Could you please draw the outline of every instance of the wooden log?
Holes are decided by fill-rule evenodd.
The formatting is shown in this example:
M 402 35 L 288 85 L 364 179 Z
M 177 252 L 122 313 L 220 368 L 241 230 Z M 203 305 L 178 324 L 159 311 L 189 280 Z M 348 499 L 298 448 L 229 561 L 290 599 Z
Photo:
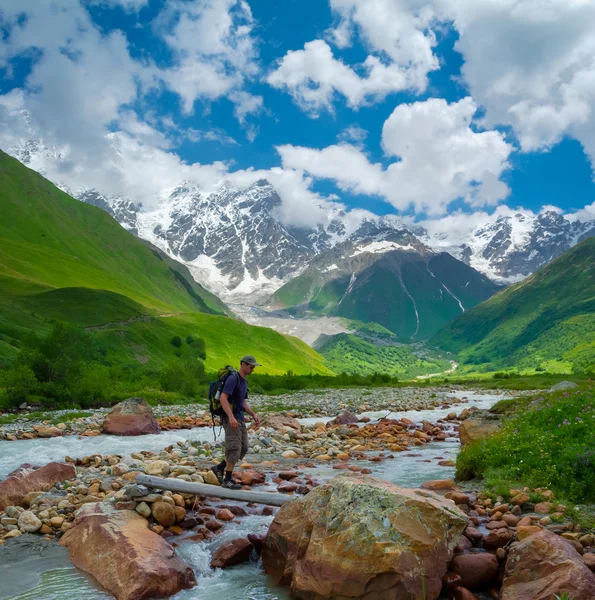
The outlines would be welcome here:
M 173 478 L 162 478 L 139 474 L 136 478 L 136 483 L 149 487 L 176 492 L 187 493 L 195 495 L 221 498 L 274 506 L 281 506 L 292 499 L 292 497 L 276 493 L 266 492 L 255 492 L 243 490 L 233 490 L 214 485 L 191 482 Z

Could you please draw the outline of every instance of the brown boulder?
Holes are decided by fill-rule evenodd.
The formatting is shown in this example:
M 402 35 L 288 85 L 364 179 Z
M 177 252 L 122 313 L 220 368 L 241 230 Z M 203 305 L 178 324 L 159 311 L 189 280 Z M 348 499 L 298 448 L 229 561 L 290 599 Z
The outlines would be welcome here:
M 175 555 L 174 549 L 161 537 L 148 529 L 148 522 L 134 511 L 115 511 L 106 503 L 92 503 L 84 506 L 78 513 L 72 527 L 61 537 L 60 544 L 68 548 L 73 564 L 94 577 L 105 589 L 119 600 L 138 600 L 167 597 L 194 586 L 196 582 L 192 569 Z
M 583 559 L 567 541 L 553 533 L 546 530 L 542 530 L 511 546 L 505 570 L 505 577 L 503 582 L 501 600 L 550 600 L 556 595 L 561 596 L 565 593 L 574 600 L 592 600 L 595 596 L 595 576 L 584 563 Z
M 476 411 L 473 415 L 462 422 L 459 429 L 459 436 L 462 445 L 476 441 L 485 439 L 500 430 L 501 426 L 501 418 L 486 411 Z
M 303 431 L 302 430 L 302 426 L 297 419 L 279 414 L 271 413 L 267 413 L 264 417 L 261 422 L 261 426 L 265 427 L 269 427 L 274 429 L 279 430 L 286 426 L 294 429 L 299 432 Z
M 253 547 L 252 543 L 248 539 L 242 538 L 238 538 L 222 545 L 215 552 L 211 561 L 211 567 L 216 568 L 226 568 L 249 561 Z
M 467 521 L 466 515 L 451 503 L 430 492 L 400 488 L 388 482 L 361 475 L 341 474 L 328 483 L 318 486 L 306 496 L 287 503 L 279 510 L 266 535 L 263 552 L 264 569 L 276 583 L 291 584 L 291 594 L 299 598 L 364 598 L 371 600 L 406 597 L 421 598 L 424 585 L 427 600 L 438 598 L 448 562 Z
M 41 467 L 36 467 L 29 465 L 23 465 L 8 475 L 6 479 L 0 483 L 0 510 L 4 510 L 7 506 L 14 505 L 25 506 L 25 497 L 31 492 L 45 491 L 51 489 L 56 483 L 72 479 L 76 477 L 76 472 L 75 468 L 72 464 L 59 462 L 53 462 Z
M 333 419 L 327 423 L 328 428 L 329 427 L 340 425 L 345 425 L 359 423 L 359 418 L 353 413 L 347 410 L 345 410 Z
M 499 528 L 491 531 L 484 539 L 484 547 L 488 549 L 494 549 L 505 546 L 513 537 L 513 533 L 508 529 Z
M 239 476 L 242 485 L 253 485 L 262 484 L 266 482 L 266 477 L 264 473 L 261 473 L 255 470 L 248 470 L 240 473 Z
M 46 438 L 59 437 L 63 436 L 63 431 L 56 427 L 51 427 L 39 425 L 33 426 L 33 428 L 39 438 Z
M 454 592 L 454 600 L 478 600 L 477 596 L 475 595 L 467 589 L 462 587 L 457 587 Z
M 152 514 L 155 520 L 162 526 L 167 527 L 174 525 L 176 521 L 176 514 L 174 508 L 169 504 L 165 502 L 156 502 L 152 504 Z
M 450 570 L 455 573 L 461 576 L 461 586 L 471 589 L 476 589 L 481 587 L 493 580 L 497 575 L 499 566 L 497 558 L 491 554 L 483 552 L 475 552 L 455 556 L 450 565 Z
M 105 417 L 103 425 L 103 433 L 122 436 L 131 436 L 149 434 L 156 434 L 160 433 L 160 428 L 153 415 L 152 409 L 144 399 L 140 398 L 130 398 L 113 407 Z

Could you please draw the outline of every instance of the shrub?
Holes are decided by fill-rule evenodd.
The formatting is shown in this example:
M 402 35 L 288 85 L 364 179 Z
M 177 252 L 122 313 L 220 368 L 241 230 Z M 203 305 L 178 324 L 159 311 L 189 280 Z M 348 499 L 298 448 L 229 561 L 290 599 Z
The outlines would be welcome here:
M 179 348 L 182 346 L 182 340 L 180 336 L 177 335 L 172 338 L 171 343 L 174 347 Z

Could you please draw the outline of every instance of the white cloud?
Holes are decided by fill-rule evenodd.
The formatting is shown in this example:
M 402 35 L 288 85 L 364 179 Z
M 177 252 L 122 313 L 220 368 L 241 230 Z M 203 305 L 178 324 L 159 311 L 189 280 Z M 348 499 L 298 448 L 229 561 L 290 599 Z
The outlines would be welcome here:
M 361 146 L 367 137 L 369 133 L 364 129 L 357 125 L 351 125 L 338 134 L 337 139 L 341 142 L 351 142 L 357 145 Z
M 357 70 L 336 59 L 330 46 L 324 40 L 315 40 L 305 44 L 303 50 L 289 51 L 279 63 L 277 68 L 269 74 L 267 81 L 273 87 L 287 90 L 301 107 L 315 115 L 322 110 L 333 111 L 333 104 L 337 94 L 344 96 L 350 108 L 358 108 L 371 102 L 385 98 L 388 94 L 412 88 L 421 91 L 425 86 L 425 78 L 410 77 L 412 72 L 408 69 L 395 64 L 385 64 L 377 57 L 371 55 L 367 57 L 363 64 L 357 66 Z
M 476 132 L 471 128 L 472 118 L 478 108 L 470 97 L 450 105 L 441 98 L 398 106 L 384 124 L 382 142 L 385 153 L 398 159 L 385 169 L 379 164 L 372 164 L 360 148 L 347 144 L 330 146 L 321 150 L 287 145 L 278 147 L 284 168 L 302 171 L 316 178 L 333 180 L 340 189 L 360 194 L 380 196 L 402 211 L 412 208 L 416 211 L 432 214 L 444 213 L 450 202 L 461 197 L 471 206 L 476 207 L 495 204 L 508 196 L 509 190 L 499 178 L 508 167 L 508 157 L 513 149 L 499 132 L 493 131 Z
M 112 8 L 119 7 L 128 12 L 137 12 L 149 4 L 149 0 L 85 0 L 90 4 L 101 5 L 106 6 Z
M 155 25 L 156 31 L 163 37 L 174 53 L 176 63 L 173 67 L 161 70 L 157 74 L 170 88 L 181 96 L 184 112 L 192 114 L 195 102 L 200 99 L 214 100 L 232 93 L 239 97 L 237 112 L 242 118 L 253 111 L 254 99 L 250 109 L 246 109 L 247 101 L 240 89 L 248 79 L 256 76 L 258 72 L 256 40 L 251 36 L 254 24 L 249 5 L 243 0 L 196 0 L 192 2 L 181 0 L 168 0 Z

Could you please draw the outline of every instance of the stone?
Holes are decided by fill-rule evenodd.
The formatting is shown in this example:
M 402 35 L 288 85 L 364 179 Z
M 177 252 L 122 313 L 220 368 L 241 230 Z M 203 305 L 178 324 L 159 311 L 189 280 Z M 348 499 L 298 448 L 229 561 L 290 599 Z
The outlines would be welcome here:
M 42 523 L 36 515 L 31 511 L 24 511 L 20 516 L 18 520 L 18 526 L 20 531 L 26 533 L 33 533 L 38 531 L 42 527 Z
M 512 539 L 513 535 L 511 531 L 507 529 L 499 528 L 501 529 L 492 530 L 484 539 L 484 546 L 485 548 L 493 550 L 504 546 Z
M 9 474 L 5 480 L 0 483 L 0 511 L 11 505 L 24 505 L 24 499 L 31 491 L 45 491 L 51 489 L 56 483 L 65 481 L 76 478 L 76 469 L 71 463 L 52 462 L 42 467 L 33 467 L 29 465 L 23 465 L 18 469 Z
M 498 572 L 499 566 L 497 558 L 493 555 L 489 553 L 474 552 L 476 553 L 461 554 L 454 557 L 450 565 L 450 570 L 461 576 L 461 585 L 472 590 L 480 588 L 491 582 L 496 576 Z
M 60 428 L 56 427 L 50 427 L 39 425 L 35 425 L 33 428 L 39 438 L 46 438 L 59 437 L 63 436 L 63 432 Z
M 180 523 L 183 522 L 186 517 L 186 512 L 185 508 L 176 505 L 174 508 L 176 523 Z
M 250 486 L 265 483 L 266 479 L 266 474 L 253 470 L 242 471 L 239 475 L 240 481 L 244 485 L 248 485 Z
M 261 427 L 269 427 L 277 430 L 281 430 L 285 427 L 289 427 L 298 432 L 302 432 L 302 426 L 297 419 L 276 413 L 266 413 L 261 422 Z
M 233 521 L 234 517 L 234 514 L 228 509 L 219 509 L 216 513 L 216 519 L 220 521 Z
M 530 536 L 542 530 L 540 526 L 529 525 L 527 526 L 517 526 L 517 541 L 521 541 Z
M 252 543 L 246 538 L 239 538 L 221 545 L 214 553 L 211 562 L 211 567 L 216 568 L 226 568 L 249 561 L 253 547 Z
M 119 600 L 141 600 L 167 597 L 194 586 L 196 582 L 192 569 L 175 555 L 175 551 L 168 542 L 148 528 L 148 521 L 133 511 L 115 511 L 106 503 L 86 504 L 78 513 L 72 527 L 62 537 L 59 543 L 68 549 L 73 564 L 95 578 L 105 589 Z
M 140 398 L 130 398 L 113 407 L 105 417 L 102 428 L 104 433 L 109 434 L 123 436 L 130 436 L 148 434 L 157 434 L 161 432 L 158 424 L 153 415 L 152 409 L 144 399 Z
M 171 505 L 165 502 L 156 502 L 152 504 L 151 511 L 153 516 L 158 523 L 164 527 L 168 527 L 174 525 L 176 520 L 176 517 L 174 509 Z
M 170 472 L 170 467 L 168 462 L 163 460 L 157 460 L 149 462 L 145 466 L 145 473 L 148 475 L 162 477 L 167 477 Z
M 444 480 L 432 480 L 424 482 L 421 486 L 422 489 L 437 490 L 453 490 L 456 486 L 454 481 L 450 479 L 446 479 Z
M 459 587 L 454 590 L 454 597 L 453 595 L 454 600 L 478 600 L 477 596 L 467 589 L 463 587 Z
M 117 463 L 111 467 L 112 473 L 113 475 L 117 476 L 121 476 L 129 472 L 130 468 L 127 464 L 123 463 Z
M 212 519 L 205 522 L 205 528 L 209 530 L 209 531 L 216 532 L 222 528 L 223 524 L 215 519 Z
M 218 480 L 216 475 L 210 470 L 209 469 L 203 476 L 205 483 L 212 485 L 220 486 L 221 485 Z
M 2 537 L 4 538 L 2 539 L 6 539 L 18 537 L 22 535 L 22 533 L 17 529 L 15 529 L 10 531 Z
M 262 552 L 265 536 L 261 534 L 256 534 L 250 533 L 252 534 L 248 534 L 247 538 L 256 550 L 259 555 Z
M 27 506 L 31 506 L 31 505 L 36 498 L 40 496 L 43 492 L 38 492 L 37 491 L 33 492 L 27 493 L 23 500 L 23 504 Z
M 148 519 L 151 515 L 152 511 L 148 504 L 144 502 L 142 502 L 137 505 L 135 509 L 137 513 L 138 513 L 142 516 Z
M 275 583 L 290 584 L 292 596 L 322 599 L 343 597 L 379 600 L 390 598 L 421 598 L 424 585 L 427 600 L 437 600 L 442 586 L 442 579 L 458 540 L 468 521 L 467 516 L 452 503 L 430 492 L 400 488 L 386 481 L 362 475 L 340 474 L 332 480 L 315 488 L 307 495 L 287 503 L 279 509 L 265 539 L 263 554 L 264 569 Z M 425 572 L 424 580 L 418 575 Z
M 299 458 L 299 456 L 295 451 L 291 450 L 286 450 L 280 455 L 284 458 L 295 459 Z
M 529 502 L 530 498 L 528 494 L 521 492 L 513 497 L 511 500 L 511 504 L 518 506 L 520 506 L 528 502 Z
M 473 415 L 463 421 L 460 426 L 459 431 L 460 442 L 464 445 L 476 441 L 485 439 L 500 430 L 501 426 L 501 419 L 499 416 L 492 414 L 487 411 L 475 411 Z
M 501 600 L 550 600 L 556 595 L 561 596 L 565 594 L 574 600 L 592 600 L 595 596 L 595 575 L 585 564 L 582 558 L 566 540 L 547 530 L 542 530 L 511 546 L 506 564 L 501 596 Z
M 589 553 L 583 555 L 583 560 L 586 566 L 593 572 L 595 572 L 595 554 Z
M 579 387 L 576 383 L 569 381 L 563 381 L 559 383 L 550 388 L 549 392 L 555 392 L 573 389 L 575 389 Z
M 359 418 L 353 413 L 347 410 L 345 410 L 336 417 L 327 423 L 327 427 L 331 427 L 335 426 L 342 425 L 354 424 L 359 423 Z
M 56 528 L 60 528 L 64 522 L 64 517 L 60 516 L 55 516 L 57 517 L 52 517 L 50 520 L 51 525 Z

